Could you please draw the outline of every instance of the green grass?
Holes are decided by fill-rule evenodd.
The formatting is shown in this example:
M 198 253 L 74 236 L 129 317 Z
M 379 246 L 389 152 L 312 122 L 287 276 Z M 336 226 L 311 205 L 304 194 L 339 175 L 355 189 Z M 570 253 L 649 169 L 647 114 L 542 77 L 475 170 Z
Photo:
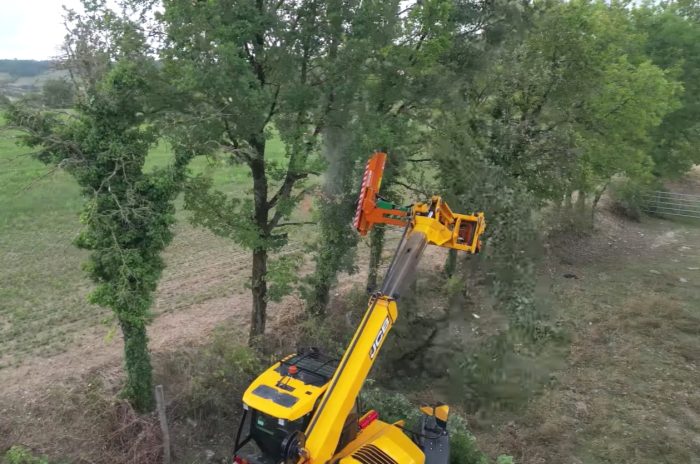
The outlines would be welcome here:
M 552 278 L 548 278 L 549 290 L 556 305 L 554 320 L 570 334 L 572 339 L 566 367 L 552 373 L 552 382 L 541 397 L 532 401 L 526 411 L 501 419 L 501 423 L 512 422 L 496 435 L 497 427 L 489 427 L 480 438 L 497 440 L 523 464 L 541 462 L 578 462 L 584 464 L 631 462 L 642 464 L 671 463 L 695 463 L 700 455 L 700 369 L 700 346 L 700 227 L 696 224 L 645 218 L 644 225 L 622 224 L 625 228 L 614 247 L 598 236 L 577 244 L 578 251 L 569 249 L 561 252 L 568 263 L 563 267 L 555 261 Z M 563 272 L 574 272 L 578 279 L 563 279 Z
M 11 362 L 29 354 L 48 355 L 59 351 L 70 339 L 74 328 L 96 323 L 104 316 L 104 312 L 87 304 L 86 296 L 89 286 L 80 270 L 80 263 L 86 255 L 70 243 L 79 230 L 78 218 L 81 202 L 78 189 L 67 173 L 59 171 L 52 173 L 48 168 L 29 156 L 30 150 L 16 146 L 15 133 L 0 133 L 0 240 L 0 254 L 2 261 L 0 268 L 0 364 Z
M 92 286 L 80 268 L 88 253 L 77 248 L 71 243 L 80 229 L 79 216 L 83 202 L 77 186 L 67 173 L 59 170 L 54 172 L 31 157 L 29 149 L 17 145 L 17 133 L 0 130 L 0 367 L 20 363 L 28 356 L 48 356 L 63 351 L 75 341 L 80 333 L 98 325 L 110 315 L 109 311 L 89 304 L 86 297 Z M 192 249 L 200 249 L 205 260 L 211 249 L 219 255 L 231 251 L 232 245 L 204 231 L 195 231 L 186 221 L 186 213 L 179 210 L 176 242 L 166 251 L 166 261 L 176 267 L 170 274 L 182 272 L 181 266 L 192 263 Z M 247 167 L 226 165 L 223 160 L 199 158 L 192 162 L 193 173 L 204 172 L 213 174 L 216 187 L 233 195 L 243 195 L 250 190 L 250 181 Z M 185 299 L 181 294 L 173 299 L 172 308 L 183 308 L 187 301 L 199 301 L 234 291 L 218 282 L 213 288 L 194 289 Z M 173 156 L 166 143 L 160 143 L 150 152 L 145 169 L 166 165 Z M 268 143 L 270 159 L 283 163 L 285 159 L 283 143 L 276 136 Z M 193 239 L 201 243 L 185 243 Z M 200 268 L 207 263 L 199 263 L 196 267 Z

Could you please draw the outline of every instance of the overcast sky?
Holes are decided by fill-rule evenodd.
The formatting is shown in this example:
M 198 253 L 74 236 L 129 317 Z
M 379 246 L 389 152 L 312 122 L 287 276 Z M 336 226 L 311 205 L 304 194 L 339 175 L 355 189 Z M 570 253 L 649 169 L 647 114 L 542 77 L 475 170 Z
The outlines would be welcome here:
M 80 4 L 80 0 L 0 0 L 0 59 L 48 59 L 57 55 L 65 34 L 62 5 L 75 8 Z

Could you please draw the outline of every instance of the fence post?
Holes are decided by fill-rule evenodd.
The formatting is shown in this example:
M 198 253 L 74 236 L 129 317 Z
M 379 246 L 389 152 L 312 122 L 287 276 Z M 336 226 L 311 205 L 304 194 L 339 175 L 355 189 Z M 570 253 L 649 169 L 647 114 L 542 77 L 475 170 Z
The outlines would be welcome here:
M 165 407 L 165 402 L 163 389 L 162 385 L 157 385 L 155 388 L 157 408 L 163 439 L 163 464 L 171 464 L 171 455 L 170 438 Z

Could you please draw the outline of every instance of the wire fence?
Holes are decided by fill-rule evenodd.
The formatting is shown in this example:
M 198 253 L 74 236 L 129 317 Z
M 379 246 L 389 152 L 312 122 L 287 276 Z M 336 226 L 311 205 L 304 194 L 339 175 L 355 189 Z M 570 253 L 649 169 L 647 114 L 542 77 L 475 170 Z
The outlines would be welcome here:
M 645 194 L 643 198 L 644 202 L 643 211 L 654 214 L 686 217 L 700 219 L 700 195 L 688 194 L 663 191 L 655 191 Z

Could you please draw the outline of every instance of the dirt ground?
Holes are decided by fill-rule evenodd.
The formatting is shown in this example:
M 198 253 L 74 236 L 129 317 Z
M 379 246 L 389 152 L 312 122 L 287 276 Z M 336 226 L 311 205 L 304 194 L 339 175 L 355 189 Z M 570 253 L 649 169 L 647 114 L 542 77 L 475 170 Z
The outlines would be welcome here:
M 519 464 L 562 463 L 700 463 L 700 282 L 700 223 L 645 218 L 641 223 L 625 221 L 604 210 L 598 215 L 596 232 L 587 238 L 561 236 L 551 242 L 539 279 L 546 284 L 554 322 L 572 337 L 564 368 L 551 372 L 549 386 L 518 412 L 485 412 L 471 419 L 480 444 L 492 454 L 510 453 Z M 682 182 L 690 193 L 700 193 L 699 176 Z

